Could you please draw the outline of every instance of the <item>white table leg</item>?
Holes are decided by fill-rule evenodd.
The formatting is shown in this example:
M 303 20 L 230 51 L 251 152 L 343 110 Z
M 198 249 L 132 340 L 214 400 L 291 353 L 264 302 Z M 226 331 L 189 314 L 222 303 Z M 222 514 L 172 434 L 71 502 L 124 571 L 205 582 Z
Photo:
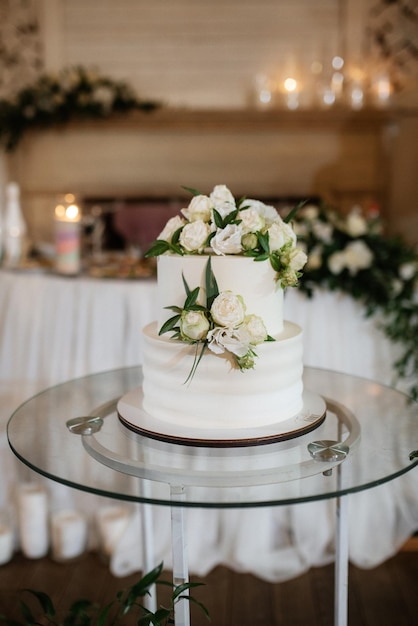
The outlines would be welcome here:
M 334 622 L 335 626 L 347 626 L 348 620 L 348 574 L 349 560 L 348 505 L 348 496 L 341 496 L 336 499 L 336 544 L 335 567 L 334 596 Z M 341 488 L 342 475 L 344 471 L 344 462 L 337 467 L 338 477 L 338 486 Z
M 183 506 L 173 506 L 171 510 L 172 557 L 173 561 L 173 583 L 175 586 L 189 582 L 188 570 L 187 543 L 186 516 L 187 512 Z M 175 626 L 190 626 L 190 606 L 188 600 L 181 600 L 175 604 L 174 612 Z M 178 501 L 185 498 L 185 487 L 171 484 L 171 497 Z M 187 591 L 182 595 L 188 595 Z
M 155 563 L 153 540 L 153 519 L 151 505 L 145 504 L 139 504 L 140 508 L 142 525 L 142 543 L 144 567 L 145 574 L 154 569 Z M 145 596 L 144 603 L 147 609 L 154 613 L 157 608 L 157 598 L 156 585 L 152 585 L 149 596 Z

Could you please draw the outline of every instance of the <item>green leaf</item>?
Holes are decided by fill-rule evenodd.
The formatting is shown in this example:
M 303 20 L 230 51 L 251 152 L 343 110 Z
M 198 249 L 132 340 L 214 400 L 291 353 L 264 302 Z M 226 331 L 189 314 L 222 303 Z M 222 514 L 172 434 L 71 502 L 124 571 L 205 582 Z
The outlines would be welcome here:
M 268 259 L 270 255 L 268 253 L 265 253 L 261 254 L 257 254 L 257 256 L 255 256 L 254 261 L 259 262 L 264 261 Z
M 184 306 L 184 310 L 188 310 L 195 305 L 201 288 L 197 287 L 196 288 L 189 292 L 189 295 L 188 293 Z
M 140 581 L 131 588 L 133 592 L 138 596 L 144 596 L 150 587 L 156 583 L 161 574 L 163 570 L 163 562 L 162 562 L 152 570 L 142 577 Z
M 167 241 L 163 240 L 156 240 L 151 246 L 151 248 L 146 252 L 144 256 L 147 258 L 150 258 L 162 255 L 170 249 L 170 245 Z
M 230 224 L 234 223 L 237 217 L 239 211 L 237 210 L 239 209 L 236 209 L 227 214 L 223 220 L 223 227 L 228 226 L 226 225 Z
M 224 223 L 221 214 L 215 209 L 213 209 L 213 216 L 215 224 L 218 228 L 224 228 Z
M 21 613 L 27 625 L 28 624 L 35 624 L 36 622 L 31 610 L 27 604 L 23 601 L 19 602 L 20 606 Z
M 264 234 L 260 232 L 258 234 L 257 232 L 258 240 L 258 241 L 262 249 L 266 254 L 270 254 L 269 237 L 269 233 L 267 232 Z
M 33 595 L 37 599 L 43 610 L 45 614 L 49 617 L 55 617 L 55 608 L 53 603 L 50 597 L 46 593 L 39 591 L 28 589 L 24 589 L 23 591 L 27 592 Z
M 279 255 L 273 253 L 273 254 L 270 255 L 270 261 L 271 265 L 276 272 L 280 272 L 282 269 L 282 264 Z
M 97 618 L 97 626 L 105 626 L 107 621 L 110 610 L 113 606 L 113 602 L 111 602 L 101 610 Z
M 172 601 L 174 601 L 186 591 L 196 587 L 203 586 L 203 583 L 195 582 L 186 582 L 180 584 L 176 586 L 171 597 Z M 188 598 L 191 596 L 183 596 Z
M 205 351 L 206 351 L 207 345 L 205 342 L 196 342 L 196 348 L 194 361 L 190 372 L 187 378 L 184 383 L 185 384 L 192 380 L 195 374 L 197 368 L 202 358 Z M 200 354 L 198 354 L 199 348 L 200 345 L 201 349 Z
M 206 303 L 208 310 L 210 310 L 214 300 L 219 294 L 219 290 L 217 282 L 211 266 L 211 258 L 209 257 L 206 267 L 205 274 Z
M 182 190 L 183 189 L 189 192 L 193 195 L 197 196 L 199 195 L 203 195 L 201 192 L 193 188 L 185 186 L 182 186 Z
M 288 223 L 293 220 L 296 214 L 299 210 L 301 208 L 306 204 L 306 200 L 299 202 L 289 213 L 284 219 L 283 222 Z
M 176 246 L 177 242 L 178 243 L 180 235 L 183 229 L 183 226 L 182 226 L 176 230 L 173 234 L 171 238 L 171 247 Z
M 190 289 L 188 284 L 184 276 L 184 274 L 182 271 L 182 280 L 185 290 L 187 297 L 190 293 Z
M 162 326 L 159 331 L 159 336 L 163 334 L 172 330 L 175 330 L 175 326 L 179 321 L 181 316 L 179 315 L 175 315 L 167 320 Z

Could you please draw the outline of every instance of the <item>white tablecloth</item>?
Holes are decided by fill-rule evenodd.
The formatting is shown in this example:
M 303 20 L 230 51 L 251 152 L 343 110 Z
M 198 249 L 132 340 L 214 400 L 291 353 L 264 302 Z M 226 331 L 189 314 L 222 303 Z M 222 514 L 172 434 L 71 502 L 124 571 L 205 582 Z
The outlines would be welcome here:
M 7 445 L 5 427 L 12 410 L 38 390 L 69 379 L 91 373 L 142 363 L 142 327 L 156 318 L 156 283 L 152 280 L 139 281 L 81 278 L 62 278 L 54 275 L 0 271 L 0 447 L 0 509 L 13 506 L 13 492 L 17 482 L 35 476 L 14 458 Z M 334 515 L 332 501 L 289 507 L 239 511 L 189 510 L 189 558 L 192 573 L 204 574 L 218 563 L 226 563 L 236 569 L 250 571 L 268 580 L 282 580 L 301 573 L 311 566 L 325 563 L 333 558 Z M 372 379 L 385 384 L 394 383 L 392 364 L 396 356 L 394 346 L 384 337 L 373 319 L 365 319 L 360 305 L 347 296 L 320 291 L 310 300 L 296 290 L 287 290 L 284 317 L 300 324 L 304 331 L 304 361 L 306 365 L 339 371 Z M 351 507 L 357 511 L 350 519 L 350 559 L 359 566 L 371 567 L 391 556 L 418 526 L 418 490 L 413 472 L 390 484 L 374 489 L 372 498 L 367 491 L 350 497 Z M 141 569 L 141 551 L 138 545 L 137 506 L 132 506 L 132 524 L 123 537 L 112 561 L 113 572 L 121 575 L 133 569 Z M 71 506 L 81 508 L 89 514 L 109 501 L 46 481 L 52 508 Z M 156 558 L 170 565 L 169 509 L 163 507 L 153 507 Z M 379 502 L 378 529 L 375 525 L 375 502 Z

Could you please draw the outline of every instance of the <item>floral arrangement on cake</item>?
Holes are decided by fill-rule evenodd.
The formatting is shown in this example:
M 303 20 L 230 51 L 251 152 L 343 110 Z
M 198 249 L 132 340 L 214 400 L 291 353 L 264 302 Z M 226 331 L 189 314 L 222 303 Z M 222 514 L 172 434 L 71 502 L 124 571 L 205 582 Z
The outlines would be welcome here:
M 25 132 L 31 128 L 48 127 L 58 123 L 64 123 L 74 119 L 102 119 L 118 113 L 124 113 L 135 110 L 152 111 L 159 106 L 157 102 L 139 99 L 134 90 L 125 81 L 116 81 L 101 75 L 95 69 L 88 69 L 78 66 L 63 69 L 59 74 L 42 74 L 35 83 L 20 90 L 13 98 L 0 100 L 0 141 L 9 152 L 15 149 Z
M 171 218 L 145 256 L 152 257 L 167 253 L 182 255 L 191 254 L 240 255 L 253 257 L 256 262 L 269 260 L 276 273 L 277 280 L 282 288 L 296 285 L 302 274 L 301 271 L 307 260 L 305 252 L 296 245 L 297 241 L 296 235 L 290 224 L 298 208 L 297 206 L 283 219 L 275 208 L 257 200 L 242 198 L 237 201 L 226 185 L 216 185 L 210 195 L 205 195 L 191 188 L 184 188 L 192 193 L 193 197 L 187 208 L 181 210 L 182 215 Z
M 418 400 L 418 258 L 416 250 L 406 244 L 398 237 L 390 237 L 384 234 L 382 222 L 377 211 L 372 209 L 367 215 L 357 208 L 344 215 L 331 208 L 313 205 L 304 205 L 295 216 L 293 224 L 299 243 L 308 255 L 308 261 L 299 284 L 300 290 L 311 297 L 317 287 L 346 293 L 363 304 L 366 317 L 376 316 L 378 326 L 389 339 L 400 347 L 401 353 L 394 365 L 394 369 L 398 376 L 408 382 L 408 391 L 413 400 Z
M 172 338 L 192 344 L 196 344 L 196 355 L 194 363 L 186 383 L 192 378 L 204 353 L 207 348 L 215 354 L 219 355 L 227 353 L 232 356 L 235 365 L 242 371 L 253 368 L 255 364 L 255 346 L 266 341 L 275 341 L 268 333 L 263 321 L 259 316 L 252 314 L 247 314 L 245 303 L 242 297 L 229 291 L 220 292 L 211 265 L 210 256 L 206 265 L 205 278 L 205 286 L 206 300 L 205 304 L 200 304 L 198 300 L 200 288 L 191 289 L 183 277 L 186 294 L 186 298 L 183 308 L 174 306 L 166 307 L 176 314 L 166 321 L 159 331 L 159 335 L 173 331 Z

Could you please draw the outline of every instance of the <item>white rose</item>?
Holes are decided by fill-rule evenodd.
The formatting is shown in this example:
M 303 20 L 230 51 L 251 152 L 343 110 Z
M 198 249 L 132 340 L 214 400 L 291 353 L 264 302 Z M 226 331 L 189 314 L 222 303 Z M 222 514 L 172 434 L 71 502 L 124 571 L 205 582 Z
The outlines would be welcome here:
M 179 216 L 176 216 L 169 219 L 163 230 L 158 237 L 157 239 L 166 241 L 171 242 L 172 237 L 175 232 L 186 224 L 185 220 Z
M 254 233 L 262 230 L 265 225 L 265 221 L 263 217 L 258 213 L 256 209 L 252 208 L 242 210 L 238 212 L 238 217 L 241 221 L 242 234 L 250 233 Z
M 249 349 L 248 341 L 248 336 L 244 333 L 240 334 L 240 332 L 235 329 L 227 328 L 216 328 L 208 332 L 207 336 L 209 349 L 216 354 L 221 354 L 227 351 L 239 357 L 244 357 L 247 353 Z
M 214 207 L 216 208 L 225 204 L 232 204 L 235 208 L 235 200 L 230 190 L 224 185 L 216 185 L 210 195 L 210 199 L 212 202 Z
M 198 341 L 206 338 L 207 333 L 209 329 L 209 322 L 203 311 L 183 311 L 181 315 L 180 324 L 180 331 L 183 338 L 187 340 Z
M 207 241 L 210 231 L 209 225 L 201 220 L 198 220 L 185 225 L 180 234 L 179 241 L 180 245 L 188 252 L 201 252 Z
M 211 312 L 213 321 L 220 326 L 232 328 L 240 325 L 243 321 L 245 317 L 245 306 L 241 297 L 235 295 L 231 292 L 227 291 L 219 294 L 212 303 Z
M 258 214 L 263 218 L 266 225 L 270 226 L 279 216 L 277 209 L 273 206 L 267 205 L 260 201 L 251 199 L 246 199 L 243 204 L 243 207 L 248 207 L 257 211 Z
M 348 234 L 353 237 L 358 237 L 365 234 L 367 231 L 367 223 L 365 219 L 355 210 L 348 215 L 346 221 L 345 229 Z
M 214 237 L 210 240 L 210 245 L 215 253 L 219 255 L 232 254 L 239 254 L 242 250 L 241 240 L 242 236 L 242 231 L 240 225 L 230 224 L 221 230 L 218 230 Z
M 301 270 L 305 265 L 307 261 L 307 256 L 304 251 L 299 248 L 295 248 L 290 251 L 289 256 L 289 267 L 292 271 L 297 272 Z
M 340 274 L 346 265 L 344 252 L 339 251 L 334 253 L 329 257 L 328 262 L 328 266 L 331 272 L 336 275 Z
M 347 267 L 352 275 L 356 274 L 359 270 L 368 268 L 371 266 L 373 259 L 373 254 L 366 244 L 361 240 L 349 243 L 346 247 L 344 252 L 345 256 L 345 263 Z
M 209 197 L 204 195 L 198 195 L 193 197 L 187 208 L 181 209 L 181 212 L 187 220 L 191 222 L 201 220 L 205 222 L 209 222 L 211 218 L 212 203 Z
M 296 242 L 296 236 L 292 228 L 280 218 L 280 219 L 273 223 L 268 230 L 269 236 L 269 241 L 270 251 L 273 252 L 281 249 L 284 245 L 290 241 L 293 246 Z
M 268 335 L 267 330 L 263 321 L 261 317 L 253 314 L 245 317 L 243 326 L 243 330 L 248 334 L 249 342 L 252 345 L 256 345 L 262 343 L 266 340 Z

